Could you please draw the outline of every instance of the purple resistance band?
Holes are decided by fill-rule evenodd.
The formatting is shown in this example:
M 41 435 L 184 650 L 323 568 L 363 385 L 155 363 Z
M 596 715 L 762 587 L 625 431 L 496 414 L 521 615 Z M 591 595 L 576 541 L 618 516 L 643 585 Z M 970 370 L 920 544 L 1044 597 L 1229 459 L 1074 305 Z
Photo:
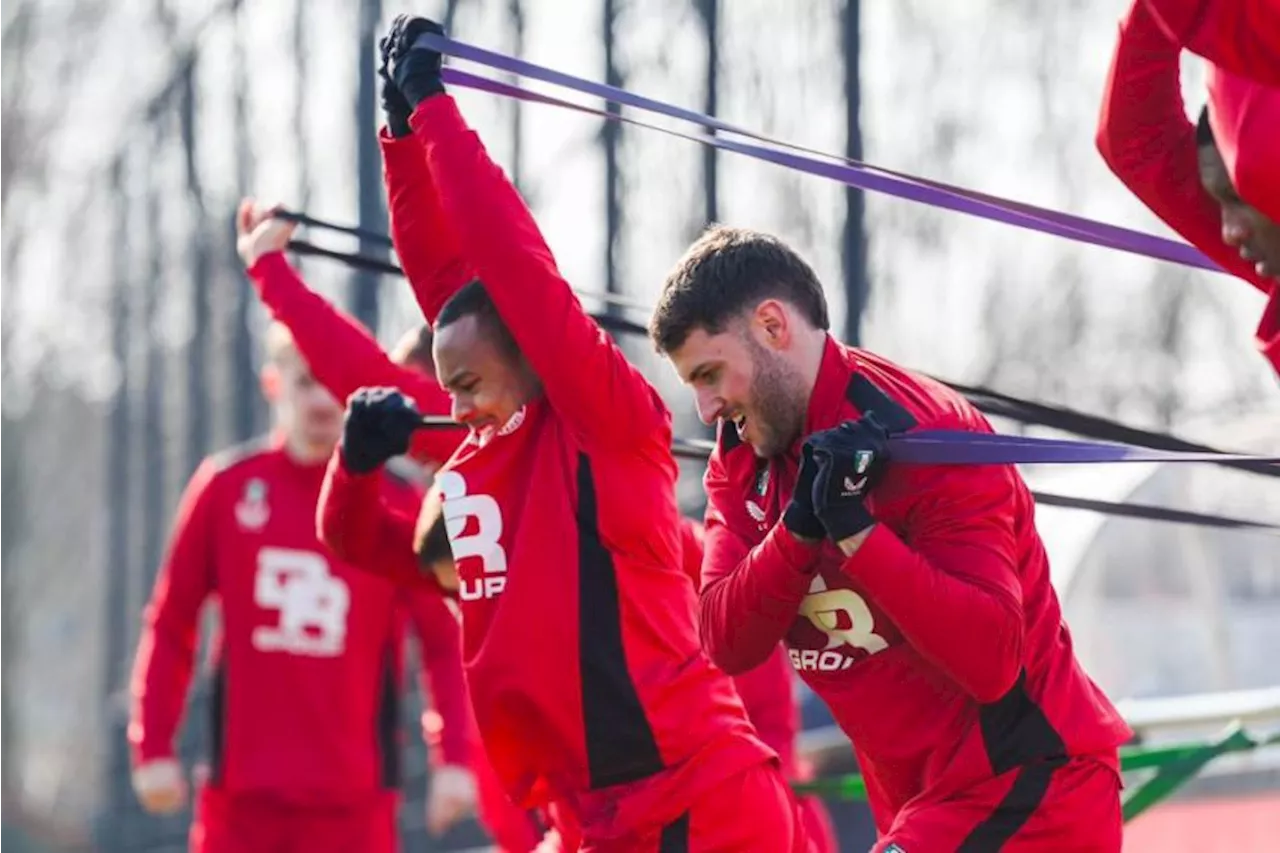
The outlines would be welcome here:
M 517 85 L 495 81 L 451 68 L 445 69 L 446 82 L 486 91 L 524 100 L 558 106 L 659 131 L 850 185 L 1074 240 L 1218 272 L 1220 268 L 1193 247 L 1183 243 L 965 189 L 842 158 L 837 158 L 767 137 L 699 113 L 629 93 L 623 89 L 596 83 L 466 44 L 428 34 L 420 37 L 418 43 L 465 60 L 557 85 L 623 105 L 693 123 L 707 129 L 765 142 L 769 145 L 812 153 L 841 162 L 828 162 L 716 136 L 685 134 L 530 91 Z

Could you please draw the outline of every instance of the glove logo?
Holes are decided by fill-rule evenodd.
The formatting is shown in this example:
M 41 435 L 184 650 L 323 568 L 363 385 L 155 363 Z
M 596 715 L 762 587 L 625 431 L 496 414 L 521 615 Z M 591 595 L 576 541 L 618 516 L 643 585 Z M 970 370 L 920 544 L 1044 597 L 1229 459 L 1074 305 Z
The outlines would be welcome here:
M 890 643 L 876 632 L 874 617 L 865 599 L 854 590 L 847 588 L 830 588 L 819 574 L 813 580 L 809 593 L 800 604 L 799 615 L 825 636 L 825 646 L 820 649 L 788 649 L 794 667 L 800 671 L 840 671 L 850 668 L 856 659 L 845 648 L 850 647 L 871 655 L 887 649 Z
M 499 506 L 493 497 L 481 494 L 467 495 L 465 479 L 457 471 L 447 471 L 440 474 L 437 481 L 443 501 L 443 516 L 459 577 L 459 598 L 465 602 L 497 597 L 505 589 L 507 566 L 506 554 L 500 543 L 504 525 Z M 467 558 L 480 558 L 481 571 L 477 577 L 472 561 Z
M 279 611 L 278 624 L 255 627 L 252 637 L 253 646 L 263 652 L 284 652 L 315 657 L 335 657 L 344 652 L 350 597 L 349 589 L 342 579 L 330 573 L 326 560 L 318 553 L 284 548 L 262 548 L 259 552 L 254 591 L 255 601 L 262 608 Z

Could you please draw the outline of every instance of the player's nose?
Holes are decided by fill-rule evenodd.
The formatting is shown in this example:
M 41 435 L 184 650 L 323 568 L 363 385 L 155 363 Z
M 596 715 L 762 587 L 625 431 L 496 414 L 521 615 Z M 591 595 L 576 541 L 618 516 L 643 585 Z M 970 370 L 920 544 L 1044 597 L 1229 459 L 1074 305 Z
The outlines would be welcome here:
M 709 391 L 699 390 L 696 396 L 696 405 L 700 421 L 705 425 L 710 426 L 716 422 L 724 408 L 723 400 L 717 395 Z
M 456 422 L 466 424 L 475 417 L 475 407 L 470 398 L 461 395 L 457 395 L 451 398 L 451 417 Z

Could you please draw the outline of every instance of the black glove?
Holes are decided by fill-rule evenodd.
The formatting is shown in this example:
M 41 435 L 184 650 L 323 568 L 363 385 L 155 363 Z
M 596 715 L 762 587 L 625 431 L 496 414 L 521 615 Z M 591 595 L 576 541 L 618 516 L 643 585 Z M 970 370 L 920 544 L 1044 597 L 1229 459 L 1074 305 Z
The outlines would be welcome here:
M 422 418 L 413 401 L 393 387 L 359 388 L 348 400 L 342 440 L 342 453 L 347 470 L 353 473 L 369 473 L 393 457 L 407 453 L 413 433 L 421 426 Z
M 866 413 L 857 421 L 846 421 L 835 428 L 816 433 L 805 442 L 806 452 L 810 449 L 817 466 L 812 495 L 814 512 L 833 541 L 837 542 L 861 532 L 872 526 L 876 521 L 864 505 L 865 497 L 878 481 L 889 458 L 888 446 L 889 432 L 872 413 Z
M 377 73 L 382 78 L 381 101 L 389 133 L 395 138 L 403 138 L 413 134 L 409 120 L 414 108 L 395 85 L 388 63 L 388 53 L 386 49 L 387 36 L 380 41 L 382 48 L 382 61 Z
M 389 76 L 412 110 L 427 98 L 445 91 L 441 76 L 442 57 L 438 51 L 422 47 L 413 47 L 417 38 L 425 33 L 432 33 L 443 36 L 445 30 L 436 22 L 420 17 L 401 14 L 394 19 L 390 31 L 379 42 L 383 68 L 389 70 Z
M 790 532 L 799 538 L 813 540 L 821 540 L 826 534 L 825 528 L 815 514 L 813 502 L 813 492 L 814 480 L 818 466 L 807 443 L 803 447 L 802 457 L 794 490 L 791 499 L 783 513 L 783 523 Z

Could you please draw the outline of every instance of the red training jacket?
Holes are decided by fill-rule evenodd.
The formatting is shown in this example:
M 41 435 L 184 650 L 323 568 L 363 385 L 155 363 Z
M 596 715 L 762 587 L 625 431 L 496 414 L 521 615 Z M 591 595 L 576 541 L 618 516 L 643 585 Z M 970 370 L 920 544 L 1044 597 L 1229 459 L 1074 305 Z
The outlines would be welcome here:
M 801 726 L 793 682 L 793 671 L 784 645 L 780 642 L 763 664 L 733 676 L 733 682 L 750 719 L 761 739 L 778 754 L 786 777 L 792 781 L 800 778 L 795 741 Z M 682 555 L 684 570 L 698 589 L 701 585 L 704 532 L 701 523 L 685 518 L 682 524 Z
M 310 289 L 289 264 L 282 252 L 273 252 L 261 256 L 248 273 L 262 301 L 274 318 L 288 328 L 300 353 L 315 377 L 337 400 L 344 401 L 359 388 L 369 386 L 396 387 L 412 398 L 424 415 L 450 415 L 450 399 L 434 378 L 416 369 L 395 363 L 362 324 Z M 438 466 L 451 456 L 465 434 L 465 430 L 419 430 L 414 434 L 409 455 L 417 460 Z
M 779 521 L 795 485 L 801 441 L 782 456 L 762 461 L 723 423 L 704 479 L 708 498 L 702 597 L 702 638 L 713 659 L 730 673 L 757 666 L 785 639 L 794 667 L 828 706 L 855 748 L 878 828 L 885 833 L 904 804 L 940 801 L 976 783 L 1019 766 L 1069 755 L 1094 755 L 1114 767 L 1117 746 L 1131 736 L 1127 725 L 1077 664 L 1049 576 L 1047 559 L 1034 525 L 1032 496 L 1012 466 L 891 466 L 867 504 L 879 522 L 856 553 L 847 560 L 832 542 L 802 544 Z M 828 339 L 806 418 L 805 434 L 833 427 L 866 411 L 924 428 L 991 432 L 981 415 L 955 392 L 871 354 Z
M 1280 86 L 1280 0 L 1143 0 L 1169 39 L 1221 67 L 1271 86 Z
M 1250 283 L 1270 297 L 1255 335 L 1258 347 L 1271 364 L 1280 373 L 1280 283 L 1257 275 L 1255 268 L 1222 240 L 1220 210 L 1216 201 L 1204 190 L 1199 178 L 1194 127 L 1186 117 L 1180 91 L 1179 60 L 1180 48 L 1163 34 L 1143 1 L 1138 0 L 1120 25 L 1120 34 L 1106 83 L 1096 141 L 1099 151 L 1115 175 L 1160 218 L 1228 272 Z
M 545 394 L 522 408 L 502 429 L 464 443 L 437 478 L 461 586 L 464 662 L 476 716 L 489 758 L 513 799 L 528 806 L 557 801 L 580 821 L 587 838 L 608 839 L 656 829 L 675 820 L 711 786 L 775 756 L 755 735 L 728 678 L 711 664 L 698 645 L 694 589 L 682 572 L 670 416 L 658 394 L 584 311 L 560 274 L 529 211 L 446 94 L 422 102 L 411 121 L 426 161 L 384 141 L 395 243 L 428 322 L 468 275 L 465 257 L 474 267 L 524 355 L 542 381 Z M 458 272 L 449 290 L 442 268 Z
M 277 439 L 237 448 L 205 460 L 188 484 L 176 517 L 170 546 L 147 608 L 133 676 L 130 735 L 135 763 L 171 756 L 193 668 L 201 607 L 212 596 L 217 599 L 222 623 L 212 646 L 213 689 L 212 784 L 232 794 L 263 795 L 309 807 L 354 803 L 396 784 L 399 750 L 396 733 L 404 617 L 408 613 L 418 631 L 433 704 L 445 722 L 441 749 L 445 763 L 468 764 L 469 721 L 456 620 L 440 595 L 424 590 L 408 593 L 334 558 L 316 538 L 314 518 L 324 467 L 295 463 Z M 420 500 L 417 491 L 384 475 L 380 482 L 382 498 L 394 505 L 413 507 Z

